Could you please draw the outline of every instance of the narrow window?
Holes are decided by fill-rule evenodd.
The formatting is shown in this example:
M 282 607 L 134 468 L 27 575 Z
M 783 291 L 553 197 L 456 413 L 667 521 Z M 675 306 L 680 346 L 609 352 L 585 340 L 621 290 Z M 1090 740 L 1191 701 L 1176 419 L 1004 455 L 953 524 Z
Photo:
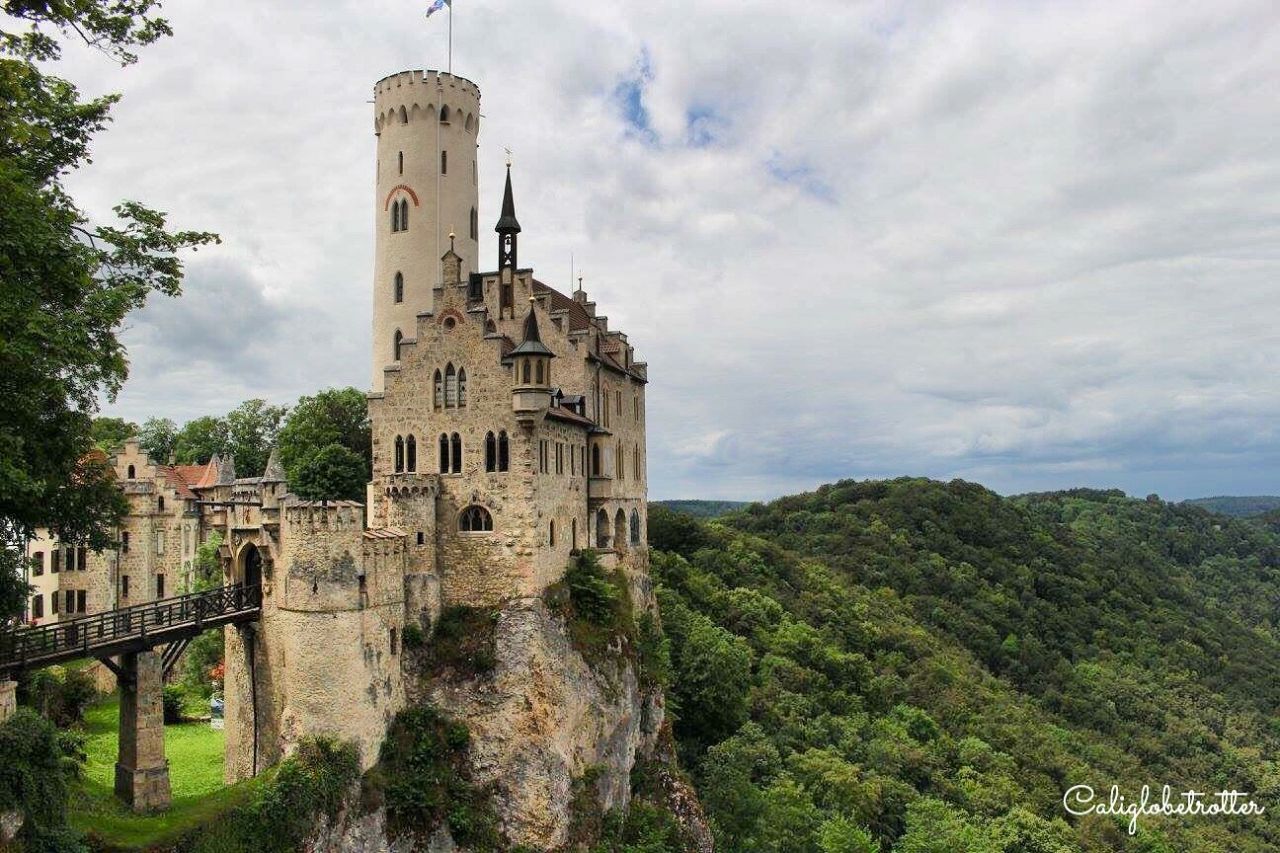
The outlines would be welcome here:
M 398 158 L 399 174 L 403 174 L 404 159 L 403 150 L 398 153 Z
M 451 439 L 451 458 L 452 473 L 458 474 L 461 473 L 462 463 L 462 442 L 459 433 L 453 433 Z
M 445 369 L 445 408 L 457 407 L 457 379 L 456 370 L 450 362 Z
M 121 582 L 122 598 L 128 598 L 130 594 L 130 577 L 127 575 L 121 575 Z
M 620 390 L 615 390 L 615 411 L 620 418 L 622 414 L 622 395 Z
M 506 431 L 500 431 L 498 438 L 498 471 L 505 472 L 509 470 L 509 440 Z
M 486 472 L 495 472 L 497 469 L 497 446 L 495 434 L 491 431 L 486 434 L 485 443 L 485 468 Z
M 500 294 L 500 316 L 505 317 L 509 316 L 509 310 L 513 312 L 514 308 L 513 287 L 509 284 L 502 284 Z
M 394 299 L 395 303 L 402 303 L 404 300 L 404 278 L 402 272 L 396 272 L 394 280 Z
M 637 510 L 633 508 L 630 517 L 630 540 L 632 545 L 639 545 L 641 541 L 640 518 Z
M 530 359 L 526 358 L 522 360 L 522 381 L 524 385 L 529 385 L 531 381 L 531 376 Z
M 441 371 L 437 369 L 434 374 L 434 408 L 438 409 L 442 407 L 444 398 L 443 391 L 443 380 Z
M 600 452 L 600 448 L 598 444 L 592 447 L 592 476 L 598 477 L 602 476 Z
M 450 119 L 450 111 L 448 106 L 445 105 L 441 107 L 439 118 L 440 123 L 444 124 L 448 124 Z
M 399 203 L 400 210 L 399 221 L 399 231 L 406 231 L 408 227 L 408 221 L 409 209 L 407 199 L 402 199 Z
M 393 202 L 391 206 L 391 231 L 395 233 L 401 230 L 399 213 L 400 211 L 399 202 Z
M 447 151 L 442 149 L 441 154 L 441 175 L 447 175 Z
M 133 480 L 136 476 L 135 467 L 134 465 L 129 465 L 127 469 L 127 479 Z
M 401 124 L 407 124 L 409 119 L 407 110 L 403 105 L 399 111 L 399 116 Z
M 457 381 L 458 385 L 458 407 L 465 407 L 467 403 L 466 397 L 467 385 L 466 373 L 464 368 L 459 368 Z
M 156 545 L 155 550 L 157 555 L 163 555 L 165 552 L 165 536 L 163 531 L 158 531 L 156 534 Z
M 555 521 L 551 520 L 549 523 L 549 547 L 555 547 L 556 541 Z
M 399 362 L 401 359 L 401 353 L 403 337 L 401 330 L 396 330 L 393 339 L 393 361 Z
M 571 520 L 571 550 L 576 551 L 577 549 L 577 529 L 576 518 Z
M 45 569 L 44 552 L 35 552 L 31 557 L 32 572 L 33 576 L 43 576 Z
M 130 536 L 129 532 L 123 532 L 121 535 L 121 549 L 122 553 L 128 553 L 130 544 Z
M 406 438 L 405 451 L 406 463 L 405 467 L 408 472 L 416 472 L 416 438 L 411 434 Z
M 472 206 L 470 213 L 470 236 L 472 240 L 478 240 L 478 217 L 476 208 Z
M 421 546 L 425 544 L 425 535 L 424 531 L 418 531 L 416 541 L 417 541 L 417 545 Z
M 159 496 L 157 499 L 157 503 L 158 511 L 163 512 L 165 509 L 165 500 L 163 496 Z
M 450 469 L 449 458 L 449 439 L 447 434 L 442 433 L 439 438 L 439 470 L 441 474 L 448 473 Z
M 633 452 L 634 478 L 638 481 L 641 480 L 641 468 L 640 451 L 638 445 L 635 445 Z
M 77 606 L 77 612 L 84 614 L 87 610 L 87 592 L 84 590 L 79 590 L 76 592 Z
M 50 552 L 51 562 L 51 573 L 56 574 L 61 571 L 62 561 L 62 554 L 61 550 L 55 550 Z
M 55 591 L 50 593 L 49 599 L 50 601 L 50 609 L 51 615 L 57 615 L 60 611 L 60 597 L 57 591 Z
M 39 619 L 44 617 L 44 604 L 43 595 L 37 594 L 32 599 L 32 607 L 31 614 L 34 619 Z
M 609 547 L 609 534 L 610 520 L 607 512 L 603 508 L 598 511 L 596 518 L 596 544 L 599 549 L 606 549 Z
M 616 462 L 617 474 L 617 478 L 621 480 L 625 479 L 625 450 L 620 441 L 617 447 L 617 458 Z
M 159 573 L 156 577 L 156 594 L 157 598 L 163 598 L 165 593 L 165 576 Z
M 389 646 L 390 654 L 394 656 L 398 653 L 397 631 L 394 626 L 389 628 Z
M 537 360 L 536 367 L 536 385 L 544 385 L 544 363 L 541 358 Z

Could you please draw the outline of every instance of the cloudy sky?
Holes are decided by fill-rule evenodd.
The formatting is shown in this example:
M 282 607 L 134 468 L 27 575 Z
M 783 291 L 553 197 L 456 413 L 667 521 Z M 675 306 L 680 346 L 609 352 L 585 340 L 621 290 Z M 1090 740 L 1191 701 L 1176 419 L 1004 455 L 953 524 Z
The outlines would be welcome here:
M 871 2 L 456 0 L 453 70 L 481 85 L 485 119 L 480 138 L 482 226 L 496 220 L 504 146 L 513 149 L 523 257 L 544 281 L 568 287 L 570 252 L 585 271 L 587 290 L 650 363 L 649 430 L 651 497 L 766 498 L 846 477 L 914 475 L 975 480 L 1006 493 L 1085 484 L 1172 497 L 1280 492 L 1280 334 L 1280 11 L 1273 2 Z M 126 195 L 169 211 L 175 225 L 220 231 L 224 244 L 191 257 L 184 297 L 156 302 L 130 320 L 131 381 L 107 412 L 136 419 L 221 413 L 250 396 L 285 403 L 326 386 L 365 385 L 369 371 L 373 208 L 372 83 L 393 71 L 444 67 L 446 19 L 409 0 L 303 3 L 280 0 L 170 0 L 164 8 L 177 33 L 124 71 L 85 51 L 71 51 L 61 70 L 89 92 L 124 91 L 125 98 L 72 190 L 95 216 Z

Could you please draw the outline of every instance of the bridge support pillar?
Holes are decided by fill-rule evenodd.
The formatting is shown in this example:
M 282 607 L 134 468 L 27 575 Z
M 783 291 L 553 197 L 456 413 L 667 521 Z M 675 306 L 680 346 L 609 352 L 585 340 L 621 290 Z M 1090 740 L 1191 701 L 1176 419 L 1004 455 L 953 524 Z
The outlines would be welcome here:
M 120 656 L 120 686 L 119 749 L 115 775 L 115 793 L 136 812 L 151 812 L 165 809 L 172 803 L 168 764 L 164 752 L 164 731 L 162 685 L 162 656 L 157 650 L 138 653 L 127 653 Z
M 17 682 L 10 680 L 0 680 L 0 723 L 9 719 L 16 711 L 16 692 Z

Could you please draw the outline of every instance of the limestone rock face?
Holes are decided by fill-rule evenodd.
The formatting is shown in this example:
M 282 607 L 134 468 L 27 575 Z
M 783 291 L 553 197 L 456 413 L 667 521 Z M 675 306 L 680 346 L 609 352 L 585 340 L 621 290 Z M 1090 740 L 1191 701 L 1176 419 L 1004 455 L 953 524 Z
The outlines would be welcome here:
M 596 799 L 604 809 L 625 808 L 630 799 L 630 773 L 637 756 L 651 756 L 665 715 L 661 690 L 641 691 L 634 666 L 620 653 L 593 667 L 574 649 L 562 619 L 549 611 L 540 597 L 509 601 L 500 611 L 495 630 L 495 668 L 486 675 L 467 678 L 440 677 L 406 688 L 410 703 L 433 703 L 470 728 L 473 777 L 478 784 L 494 784 L 499 817 L 510 842 L 548 850 L 566 842 L 574 781 L 593 768 L 597 773 Z

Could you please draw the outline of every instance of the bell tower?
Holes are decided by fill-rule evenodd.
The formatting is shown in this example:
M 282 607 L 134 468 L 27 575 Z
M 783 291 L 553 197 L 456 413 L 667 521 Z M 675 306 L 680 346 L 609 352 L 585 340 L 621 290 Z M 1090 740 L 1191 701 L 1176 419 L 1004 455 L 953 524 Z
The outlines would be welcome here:
M 511 178 L 511 167 L 508 161 L 501 215 L 494 229 L 499 234 L 499 258 L 498 269 L 501 271 L 509 268 L 513 273 L 517 268 L 517 251 L 518 235 L 521 229 L 515 214 Z
M 399 344 L 416 340 L 417 315 L 432 310 L 434 289 L 441 283 L 440 259 L 450 246 L 450 232 L 458 234 L 453 250 L 459 256 L 461 279 L 478 270 L 478 175 L 477 150 L 480 115 L 480 91 L 473 82 L 451 74 L 431 70 L 402 72 L 382 79 L 374 87 L 374 131 L 377 142 L 377 170 L 374 205 L 375 263 L 373 290 L 372 391 L 383 391 L 385 368 L 398 362 Z

